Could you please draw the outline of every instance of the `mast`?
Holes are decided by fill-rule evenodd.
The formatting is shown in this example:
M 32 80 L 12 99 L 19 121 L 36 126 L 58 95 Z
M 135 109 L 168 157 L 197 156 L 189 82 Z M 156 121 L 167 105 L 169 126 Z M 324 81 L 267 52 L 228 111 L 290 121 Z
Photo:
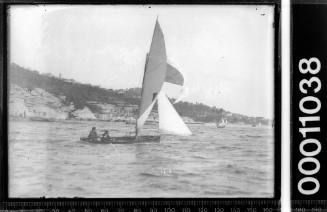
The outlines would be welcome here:
M 144 72 L 142 83 L 142 87 L 141 94 L 142 96 L 144 87 L 143 85 L 144 83 L 144 79 L 146 71 L 146 70 L 148 59 L 148 57 L 149 53 L 146 53 L 146 57 L 145 61 Z M 139 132 L 137 125 L 137 121 L 135 124 L 135 131 L 136 137 L 138 136 Z M 140 109 L 141 103 L 140 101 L 139 107 Z

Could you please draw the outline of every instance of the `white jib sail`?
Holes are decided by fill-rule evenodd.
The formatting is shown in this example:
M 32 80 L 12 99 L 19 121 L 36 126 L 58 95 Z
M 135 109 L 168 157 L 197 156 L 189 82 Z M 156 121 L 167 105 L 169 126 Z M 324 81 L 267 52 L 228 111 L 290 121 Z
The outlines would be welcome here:
M 154 99 L 154 100 L 143 113 L 137 120 L 137 126 L 139 127 L 138 131 L 140 131 L 140 128 L 143 126 L 151 112 L 153 107 L 155 103 L 157 98 Z
M 158 105 L 159 123 L 159 129 L 164 132 L 167 133 L 179 135 L 191 135 L 192 133 L 190 130 L 183 121 L 173 106 L 170 102 L 166 95 L 163 91 L 160 91 L 157 97 L 158 101 Z

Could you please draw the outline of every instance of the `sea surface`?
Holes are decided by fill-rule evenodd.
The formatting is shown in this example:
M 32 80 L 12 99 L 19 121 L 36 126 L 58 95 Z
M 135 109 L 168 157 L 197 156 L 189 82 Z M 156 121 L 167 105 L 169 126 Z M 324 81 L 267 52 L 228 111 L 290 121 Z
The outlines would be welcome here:
M 154 197 L 272 197 L 274 193 L 274 137 L 272 128 L 229 125 L 225 128 L 217 129 L 214 125 L 198 124 L 188 125 L 194 135 L 187 137 L 168 135 L 162 135 L 160 143 L 120 144 L 93 144 L 80 141 L 80 137 L 87 136 L 92 126 L 96 126 L 99 134 L 103 130 L 108 129 L 113 136 L 133 135 L 134 125 L 115 122 L 72 121 L 54 122 L 17 121 L 9 121 L 9 197 Z M 142 134 L 158 134 L 156 124 L 147 125 Z

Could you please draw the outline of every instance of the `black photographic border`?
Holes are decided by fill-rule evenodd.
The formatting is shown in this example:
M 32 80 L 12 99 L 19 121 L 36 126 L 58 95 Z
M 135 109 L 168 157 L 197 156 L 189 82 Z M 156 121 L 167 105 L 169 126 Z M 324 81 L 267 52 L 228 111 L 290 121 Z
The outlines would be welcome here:
M 203 0 L 205 1 L 197 0 L 153 0 L 149 1 L 143 0 L 119 0 L 105 1 L 97 0 L 93 1 L 81 0 L 71 0 L 67 1 L 61 0 L 5 0 L 0 6 L 0 14 L 1 18 L 0 27 L 0 42 L 1 56 L 0 63 L 2 71 L 0 73 L 0 112 L 1 121 L 0 126 L 0 209 L 14 209 L 61 208 L 88 208 L 109 207 L 130 209 L 135 208 L 151 208 L 156 207 L 161 209 L 169 207 L 198 207 L 197 209 L 205 207 L 210 208 L 224 207 L 229 208 L 235 207 L 242 208 L 257 207 L 258 209 L 263 208 L 272 208 L 274 212 L 280 208 L 281 187 L 281 27 L 280 22 L 281 4 L 281 0 Z M 275 121 L 274 132 L 274 198 L 90 198 L 9 198 L 8 181 L 8 108 L 7 104 L 8 100 L 7 88 L 8 84 L 8 34 L 7 30 L 9 25 L 7 12 L 10 5 L 30 5 L 33 4 L 79 4 L 92 5 L 119 4 L 172 4 L 179 5 L 188 4 L 195 5 L 199 4 L 212 5 L 274 5 L 274 108 Z
M 327 32 L 325 27 L 327 22 L 327 2 L 322 0 L 291 0 L 290 10 L 291 14 L 290 37 L 291 38 L 290 47 L 291 54 L 290 57 L 290 88 L 291 86 L 290 95 L 291 106 L 290 117 L 290 134 L 291 138 L 290 155 L 290 164 L 291 178 L 290 187 L 292 208 L 314 209 L 327 207 L 327 185 L 326 181 L 327 171 L 327 164 L 325 140 L 327 131 L 326 124 L 327 107 L 324 100 L 327 89 L 326 82 L 326 77 L 327 53 L 326 49 L 327 41 L 326 36 Z M 321 102 L 321 110 L 314 115 L 320 116 L 320 121 L 315 123 L 308 123 L 308 127 L 320 127 L 321 131 L 312 135 L 308 138 L 318 139 L 321 143 L 321 152 L 313 157 L 317 159 L 321 165 L 319 172 L 311 176 L 303 175 L 298 169 L 299 160 L 305 157 L 300 153 L 299 148 L 300 142 L 304 140 L 299 131 L 301 125 L 298 118 L 302 116 L 314 116 L 305 114 L 299 109 L 299 102 L 301 98 L 310 95 L 317 97 Z M 303 94 L 299 89 L 299 81 L 305 78 L 308 79 L 313 75 L 305 75 L 300 73 L 298 69 L 299 60 L 304 58 L 308 59 L 311 57 L 317 57 L 321 62 L 321 71 L 316 75 L 321 81 L 321 90 L 317 93 L 308 92 L 308 94 Z M 305 177 L 314 177 L 319 181 L 320 185 L 319 191 L 311 195 L 302 194 L 298 189 L 298 182 Z

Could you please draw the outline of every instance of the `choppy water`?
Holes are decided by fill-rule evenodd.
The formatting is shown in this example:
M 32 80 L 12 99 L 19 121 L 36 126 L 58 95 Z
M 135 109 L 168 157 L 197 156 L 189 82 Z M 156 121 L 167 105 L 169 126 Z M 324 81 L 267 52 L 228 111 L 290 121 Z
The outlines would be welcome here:
M 133 132 L 135 126 L 122 123 L 69 121 L 63 122 L 44 122 L 10 121 L 9 126 L 9 192 L 11 197 L 125 197 L 273 197 L 274 181 L 274 146 L 272 129 L 264 128 L 255 128 L 248 126 L 229 126 L 220 130 L 213 126 L 197 125 L 190 125 L 191 130 L 194 134 L 189 137 L 182 137 L 167 135 L 162 135 L 160 143 L 117 145 L 107 144 L 92 144 L 79 141 L 79 137 L 87 135 L 92 125 L 100 129 L 109 129 L 112 135 L 124 135 L 128 132 Z M 148 126 L 144 134 L 155 134 L 154 126 Z

